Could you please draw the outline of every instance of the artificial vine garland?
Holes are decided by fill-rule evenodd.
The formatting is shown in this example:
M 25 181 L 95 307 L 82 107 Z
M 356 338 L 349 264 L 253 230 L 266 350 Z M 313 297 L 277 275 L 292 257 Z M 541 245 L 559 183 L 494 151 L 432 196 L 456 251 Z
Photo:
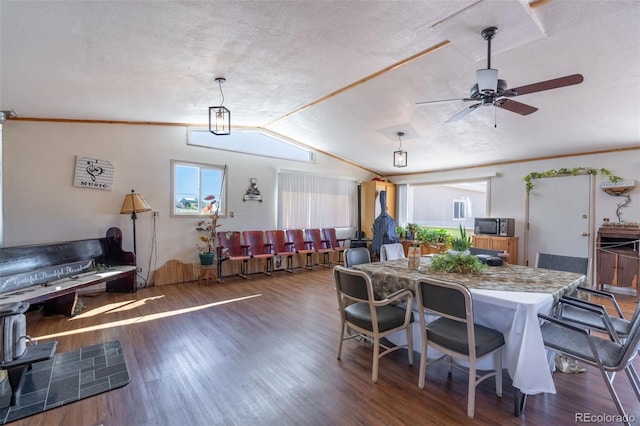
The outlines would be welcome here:
M 533 189 L 533 179 L 564 176 L 572 176 L 588 174 L 591 175 L 595 175 L 599 174 L 607 176 L 610 182 L 617 182 L 622 180 L 622 178 L 613 174 L 608 169 L 602 168 L 599 169 L 586 167 L 576 167 L 572 168 L 562 168 L 557 170 L 553 169 L 542 172 L 534 172 L 530 173 L 524 177 L 527 193 Z

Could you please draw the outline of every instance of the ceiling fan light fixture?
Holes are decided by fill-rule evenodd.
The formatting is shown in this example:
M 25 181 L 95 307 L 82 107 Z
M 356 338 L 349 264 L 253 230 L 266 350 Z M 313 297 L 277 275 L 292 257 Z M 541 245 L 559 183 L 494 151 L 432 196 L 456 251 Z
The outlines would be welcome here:
M 483 93 L 496 93 L 498 88 L 498 69 L 479 69 L 476 73 L 477 82 L 479 91 Z
M 407 152 L 402 150 L 402 142 L 401 137 L 404 136 L 404 132 L 399 132 L 397 133 L 399 140 L 399 149 L 393 153 L 393 166 L 398 168 L 407 167 L 408 159 Z
M 231 131 L 230 116 L 230 110 L 223 106 L 224 100 L 224 95 L 221 87 L 222 83 L 226 82 L 226 79 L 222 77 L 216 77 L 215 80 L 219 85 L 221 97 L 221 101 L 219 106 L 213 106 L 209 107 L 209 131 L 215 135 L 230 135 Z

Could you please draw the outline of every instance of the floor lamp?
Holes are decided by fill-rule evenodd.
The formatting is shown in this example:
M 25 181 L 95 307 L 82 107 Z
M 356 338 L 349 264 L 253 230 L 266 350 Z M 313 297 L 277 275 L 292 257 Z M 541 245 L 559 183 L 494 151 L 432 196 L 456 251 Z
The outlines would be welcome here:
M 136 263 L 137 265 L 136 242 L 136 225 L 137 213 L 146 212 L 151 210 L 150 206 L 147 203 L 142 197 L 132 189 L 130 194 L 125 195 L 124 201 L 121 209 L 120 214 L 131 214 L 131 218 L 133 223 L 133 242 L 134 256 L 136 256 Z

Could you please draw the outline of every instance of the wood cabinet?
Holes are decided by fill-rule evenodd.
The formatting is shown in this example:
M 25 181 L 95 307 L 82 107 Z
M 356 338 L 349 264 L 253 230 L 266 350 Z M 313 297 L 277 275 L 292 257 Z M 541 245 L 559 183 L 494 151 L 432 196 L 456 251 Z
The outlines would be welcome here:
M 505 237 L 485 235 L 473 235 L 473 247 L 480 248 L 503 251 L 509 253 L 508 264 L 517 264 L 518 260 L 518 243 L 519 237 Z
M 601 227 L 598 232 L 596 262 L 597 260 L 597 283 L 599 288 L 602 289 L 604 285 L 609 285 L 624 288 L 634 289 L 638 299 L 640 301 L 639 283 L 640 261 L 639 247 L 640 243 L 640 228 L 610 227 Z
M 380 191 L 386 191 L 386 200 L 387 214 L 391 216 L 395 221 L 396 217 L 396 185 L 390 182 L 371 181 L 361 183 L 361 217 L 362 229 L 365 238 L 373 238 L 373 224 L 376 218 L 381 214 L 381 210 L 379 200 L 379 195 Z

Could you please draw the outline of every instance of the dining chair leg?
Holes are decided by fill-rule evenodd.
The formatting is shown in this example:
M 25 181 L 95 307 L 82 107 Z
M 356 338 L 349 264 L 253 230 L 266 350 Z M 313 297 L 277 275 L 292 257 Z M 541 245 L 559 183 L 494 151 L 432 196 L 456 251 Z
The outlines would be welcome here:
M 498 349 L 494 354 L 494 370 L 496 374 L 495 376 L 496 386 L 496 392 L 497 396 L 502 397 L 503 390 L 502 387 L 502 349 Z
M 469 370 L 468 387 L 468 391 L 467 412 L 468 418 L 473 419 L 474 415 L 475 396 L 476 382 L 476 369 L 475 360 L 470 360 Z
M 418 385 L 420 389 L 424 389 L 425 379 L 426 374 L 427 354 L 427 341 L 423 333 L 420 361 L 419 381 Z
M 413 324 L 409 324 L 406 329 L 407 339 L 407 345 L 408 357 L 409 365 L 413 365 L 413 357 L 414 359 L 413 350 Z
M 640 379 L 633 365 L 630 364 L 625 370 L 629 379 L 631 383 L 637 398 L 640 402 Z
M 373 359 L 372 376 L 372 380 L 375 384 L 376 383 L 378 379 L 378 371 L 380 347 L 380 342 L 378 337 L 376 336 L 373 341 Z
M 344 318 L 341 322 L 341 330 L 340 334 L 338 350 L 337 359 L 339 360 L 341 357 L 341 353 L 344 339 L 345 329 L 345 325 Z

